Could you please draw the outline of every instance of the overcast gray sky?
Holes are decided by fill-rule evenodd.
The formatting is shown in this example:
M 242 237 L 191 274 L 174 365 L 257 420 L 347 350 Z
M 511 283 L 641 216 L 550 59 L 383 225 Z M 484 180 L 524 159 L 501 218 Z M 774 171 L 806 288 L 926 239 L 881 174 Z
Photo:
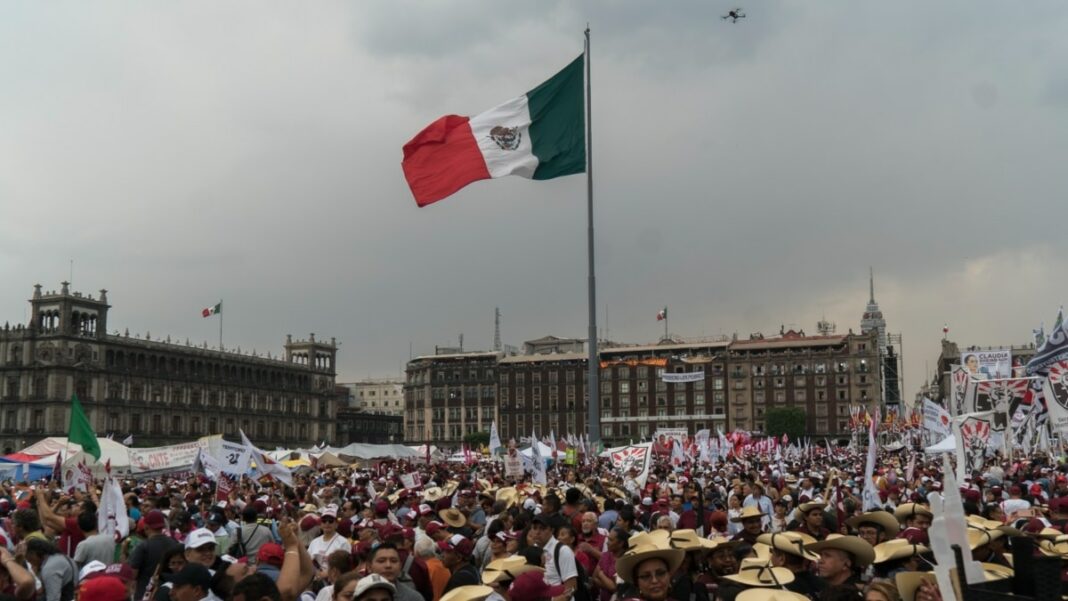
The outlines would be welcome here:
M 778 331 L 781 323 L 812 330 L 824 314 L 842 330 L 858 325 L 868 294 L 868 267 L 876 271 L 876 294 L 892 331 L 903 333 L 909 399 L 938 353 L 943 322 L 961 344 L 1020 343 L 1068 297 L 1064 272 L 1064 155 L 1068 139 L 1068 9 L 1063 2 L 1029 2 L 1025 9 L 999 2 L 746 2 L 747 19 L 731 25 L 718 17 L 733 5 L 722 1 L 477 2 L 102 2 L 4 3 L 0 17 L 0 320 L 23 321 L 34 282 L 56 289 L 74 262 L 74 289 L 110 289 L 112 329 L 214 342 L 218 325 L 198 311 L 224 298 L 226 344 L 277 353 L 286 334 L 336 336 L 341 343 L 339 380 L 398 374 L 412 344 L 417 355 L 465 336 L 465 348 L 491 347 L 494 306 L 502 307 L 504 342 L 513 344 L 546 334 L 586 336 L 585 176 L 538 182 L 515 178 L 478 183 L 429 208 L 417 210 L 400 171 L 401 145 L 428 123 L 446 113 L 473 115 L 536 86 L 581 52 L 585 23 L 592 26 L 599 312 L 617 341 L 650 342 L 662 332 L 654 313 L 667 304 L 672 332 L 685 336 Z

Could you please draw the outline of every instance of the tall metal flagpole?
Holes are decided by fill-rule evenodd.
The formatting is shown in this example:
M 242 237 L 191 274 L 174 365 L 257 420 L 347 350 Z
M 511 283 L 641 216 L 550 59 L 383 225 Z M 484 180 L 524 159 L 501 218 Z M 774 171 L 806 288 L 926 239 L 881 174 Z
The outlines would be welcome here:
M 219 350 L 223 352 L 223 317 L 222 304 L 223 300 L 220 298 L 219 305 L 220 310 L 218 314 L 219 318 Z
M 587 25 L 585 36 L 586 124 L 586 155 L 588 225 L 588 311 L 589 315 L 588 338 L 588 416 L 587 420 L 589 440 L 591 444 L 591 452 L 601 440 L 599 401 L 599 355 L 597 345 L 596 308 L 596 285 L 595 272 L 593 204 L 591 92 L 590 30 Z

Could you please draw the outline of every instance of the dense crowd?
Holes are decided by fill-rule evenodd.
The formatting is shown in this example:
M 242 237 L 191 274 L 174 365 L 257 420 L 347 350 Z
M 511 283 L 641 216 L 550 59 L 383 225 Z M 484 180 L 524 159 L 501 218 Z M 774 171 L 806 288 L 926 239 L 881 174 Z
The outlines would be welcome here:
M 817 600 L 930 601 L 944 598 L 931 571 L 935 562 L 928 534 L 934 515 L 926 499 L 942 489 L 941 463 L 892 453 L 881 454 L 873 480 L 878 508 L 863 510 L 864 460 L 848 452 L 786 461 L 765 456 L 733 457 L 716 465 L 673 467 L 657 459 L 647 473 L 619 472 L 605 459 L 549 468 L 548 486 L 504 477 L 501 462 L 418 465 L 389 461 L 370 468 L 326 468 L 297 474 L 292 487 L 267 479 L 242 478 L 224 500 L 205 476 L 121 481 L 130 528 L 125 538 L 99 531 L 97 490 L 67 492 L 48 482 L 5 484 L 0 502 L 0 593 L 4 600 L 78 601 L 451 601 L 480 599 L 526 601 L 648 600 L 701 601 Z M 989 582 L 1013 577 L 1011 542 L 1032 537 L 1036 554 L 1068 558 L 1068 536 L 1062 534 L 1068 514 L 1068 465 L 1043 457 L 1013 462 L 992 461 L 960 485 L 970 550 Z M 423 484 L 404 488 L 401 481 L 415 474 Z

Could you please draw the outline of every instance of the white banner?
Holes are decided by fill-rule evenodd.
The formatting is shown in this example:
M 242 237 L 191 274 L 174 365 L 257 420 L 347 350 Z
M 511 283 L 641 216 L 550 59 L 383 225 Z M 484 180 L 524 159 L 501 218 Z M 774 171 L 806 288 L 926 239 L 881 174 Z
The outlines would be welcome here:
M 924 428 L 943 437 L 948 436 L 951 431 L 951 423 L 949 413 L 942 407 L 938 404 L 924 397 L 923 402 L 923 424 Z
M 674 373 L 665 372 L 661 373 L 661 380 L 666 383 L 687 383 L 700 381 L 705 379 L 705 374 L 702 370 L 698 372 Z
M 505 473 L 506 477 L 522 478 L 524 474 L 524 470 L 522 458 L 518 450 L 514 448 L 510 448 L 504 460 Z
M 648 476 L 652 453 L 652 443 L 644 443 L 637 445 L 632 445 L 615 450 L 610 453 L 610 457 L 613 467 L 621 474 L 626 475 L 631 468 L 635 468 L 638 472 L 636 480 L 640 487 L 644 487 Z
M 961 353 L 961 363 L 971 378 L 983 380 L 990 379 L 1008 378 L 1012 377 L 1012 355 L 1010 349 L 994 349 L 985 351 L 966 351 Z
M 422 485 L 420 473 L 413 472 L 411 473 L 407 473 L 400 476 L 401 483 L 405 489 L 414 489 L 419 487 Z
M 1063 435 L 1068 432 L 1068 360 L 1061 360 L 1051 365 L 1046 379 L 1044 383 L 1043 394 L 1049 414 L 1049 424 L 1052 432 Z
M 240 476 L 246 474 L 249 470 L 251 458 L 251 449 L 242 444 L 225 441 L 221 437 L 209 442 L 209 453 L 218 460 L 223 473 Z
M 131 474 L 137 477 L 143 477 L 191 470 L 199 451 L 208 446 L 200 441 L 151 448 L 137 449 L 132 448 L 128 449 Z
M 968 398 L 968 385 L 971 379 L 968 374 L 967 370 L 958 365 L 953 365 L 950 371 L 950 400 L 947 408 L 954 417 L 973 412 L 974 408 L 967 407 L 966 402 Z

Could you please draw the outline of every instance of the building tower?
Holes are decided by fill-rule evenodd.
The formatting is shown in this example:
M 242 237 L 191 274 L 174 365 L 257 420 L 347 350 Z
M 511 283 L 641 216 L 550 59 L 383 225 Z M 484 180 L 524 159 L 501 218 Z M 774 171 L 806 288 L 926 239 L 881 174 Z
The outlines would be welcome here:
M 103 340 L 107 332 L 107 313 L 110 306 L 107 299 L 107 290 L 100 290 L 99 298 L 95 299 L 90 295 L 70 291 L 69 282 L 63 281 L 59 293 L 54 291 L 42 293 L 42 286 L 38 284 L 34 286 L 33 296 L 30 301 L 32 309 L 29 327 L 39 336 L 55 335 Z
M 887 344 L 886 322 L 877 302 L 874 297 L 874 282 L 873 271 L 870 267 L 870 298 L 863 314 L 861 322 L 861 332 L 866 334 L 874 330 L 878 331 L 877 338 L 880 357 L 885 356 Z

